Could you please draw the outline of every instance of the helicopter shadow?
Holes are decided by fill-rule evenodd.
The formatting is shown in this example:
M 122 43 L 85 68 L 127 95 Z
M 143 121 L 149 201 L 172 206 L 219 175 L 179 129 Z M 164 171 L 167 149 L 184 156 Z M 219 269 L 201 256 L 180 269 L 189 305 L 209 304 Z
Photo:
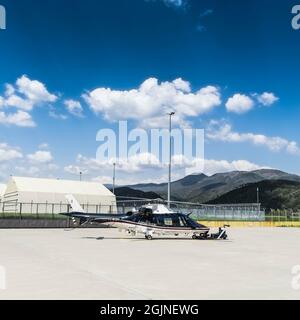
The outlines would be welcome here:
M 233 243 L 233 240 L 227 240 L 207 239 L 200 239 L 196 240 L 187 238 L 154 238 L 154 239 L 150 241 L 190 241 L 196 242 L 194 241 L 205 242 L 210 242 L 212 241 L 217 242 L 215 241 L 226 243 Z M 82 237 L 82 239 L 89 240 L 128 240 L 137 242 L 138 241 L 145 241 L 149 242 L 149 240 L 148 240 L 144 238 L 137 238 L 119 237 Z

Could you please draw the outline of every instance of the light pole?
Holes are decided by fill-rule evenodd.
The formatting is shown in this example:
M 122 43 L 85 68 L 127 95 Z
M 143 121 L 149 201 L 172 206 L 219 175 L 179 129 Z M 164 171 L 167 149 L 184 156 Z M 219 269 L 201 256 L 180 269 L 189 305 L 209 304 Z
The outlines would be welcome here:
M 80 172 L 79 175 L 80 173 L 80 183 L 82 180 L 82 174 L 84 173 Z
M 176 115 L 175 114 L 175 112 L 172 112 L 168 114 L 169 116 L 169 171 L 168 188 L 168 205 L 169 209 L 171 205 L 171 176 L 172 170 L 171 172 L 172 166 L 172 116 Z
M 115 188 L 116 174 L 116 163 L 113 163 L 113 194 L 115 194 Z
M 259 191 L 259 187 L 257 187 L 257 207 L 258 215 L 260 215 L 261 207 L 259 193 L 260 189 Z

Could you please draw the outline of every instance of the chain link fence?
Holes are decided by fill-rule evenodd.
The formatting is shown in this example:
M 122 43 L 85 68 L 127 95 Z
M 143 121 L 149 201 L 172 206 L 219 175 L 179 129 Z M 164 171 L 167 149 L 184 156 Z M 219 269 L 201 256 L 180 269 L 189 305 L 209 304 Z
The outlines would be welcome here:
M 174 211 L 186 214 L 190 214 L 191 217 L 196 220 L 208 220 L 249 221 L 265 221 L 265 211 L 261 209 L 261 204 L 237 204 L 215 205 L 210 205 L 200 204 L 185 202 L 171 202 L 170 205 Z M 123 200 L 118 200 L 118 209 L 120 213 L 125 213 L 129 211 L 142 205 L 153 204 L 161 204 L 168 205 L 167 201 L 162 200 L 132 199 L 125 199 Z
M 60 215 L 60 213 L 66 213 L 70 212 L 70 206 L 67 204 L 62 202 L 60 203 L 37 203 L 33 202 L 27 203 L 21 203 L 13 201 L 8 201 L 4 202 L 0 202 L 0 218 L 5 219 L 24 219 L 28 218 L 33 219 L 33 218 L 40 219 L 66 219 L 65 216 Z M 116 205 L 111 205 L 93 204 L 85 203 L 80 205 L 86 212 L 95 214 L 106 213 L 110 213 L 112 214 L 117 213 L 117 209 Z
M 235 204 L 213 205 L 209 205 L 184 202 L 171 202 L 170 205 L 174 211 L 186 214 L 190 214 L 194 220 L 215 221 L 272 221 L 276 222 L 293 221 L 300 221 L 300 213 L 289 210 L 271 210 L 267 214 L 260 204 Z M 21 203 L 10 201 L 5 202 L 0 202 L 0 218 L 5 219 L 66 219 L 66 217 L 59 214 L 70 212 L 70 206 L 65 203 L 36 203 L 32 202 L 28 203 Z M 148 204 L 162 204 L 169 205 L 166 201 L 160 199 L 156 200 L 133 198 L 118 197 L 117 204 L 113 205 L 92 204 L 86 203 L 81 205 L 86 212 L 95 214 L 108 213 L 115 214 L 119 213 L 123 214 Z

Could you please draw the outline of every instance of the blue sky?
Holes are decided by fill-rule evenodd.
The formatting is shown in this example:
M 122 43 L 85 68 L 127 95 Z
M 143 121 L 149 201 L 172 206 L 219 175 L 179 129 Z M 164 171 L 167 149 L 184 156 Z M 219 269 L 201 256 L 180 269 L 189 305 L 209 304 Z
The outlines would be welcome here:
M 128 118 L 130 128 L 159 125 L 166 126 L 163 106 L 166 102 L 178 112 L 174 125 L 206 129 L 205 157 L 207 161 L 206 173 L 234 170 L 248 170 L 263 167 L 272 167 L 299 174 L 300 144 L 298 130 L 299 109 L 300 31 L 291 29 L 292 7 L 298 2 L 283 0 L 238 1 L 232 0 L 173 0 L 95 0 L 77 1 L 0 0 L 0 4 L 5 6 L 7 14 L 7 29 L 0 32 L 0 180 L 6 180 L 9 174 L 62 177 L 77 179 L 79 170 L 84 171 L 86 179 L 96 179 L 102 182 L 109 182 L 111 178 L 111 165 L 95 162 L 97 146 L 96 133 L 100 128 L 116 128 L 116 120 Z M 140 181 L 165 181 L 166 175 L 165 168 L 149 168 L 143 163 L 135 163 L 134 168 L 125 165 L 118 171 L 119 183 L 132 183 Z M 142 91 L 140 85 L 146 81 L 145 85 L 151 86 L 151 93 Z M 182 172 L 174 172 L 174 178 L 179 178 Z M 166 101 L 162 98 L 167 91 Z M 182 95 L 183 102 L 177 102 Z

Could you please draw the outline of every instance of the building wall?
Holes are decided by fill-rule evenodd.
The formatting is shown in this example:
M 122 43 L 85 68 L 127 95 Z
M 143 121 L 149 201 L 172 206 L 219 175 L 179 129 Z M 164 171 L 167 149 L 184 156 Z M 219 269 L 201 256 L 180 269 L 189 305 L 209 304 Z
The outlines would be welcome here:
M 27 203 L 32 203 L 30 202 L 39 203 L 53 203 L 57 204 L 62 203 L 68 203 L 65 197 L 68 193 L 67 189 L 65 194 L 45 193 L 43 192 L 39 193 L 27 192 L 23 191 L 17 192 L 16 200 L 18 198 L 18 202 Z M 115 203 L 116 201 L 114 196 L 102 196 L 90 195 L 72 194 L 80 204 L 94 204 L 111 205 Z
M 68 211 L 68 203 L 64 194 L 42 193 L 18 192 L 18 202 L 22 204 L 22 212 L 28 213 L 32 213 L 47 214 L 55 213 L 55 214 Z M 116 205 L 116 201 L 115 197 L 101 196 L 95 196 L 93 195 L 89 196 L 85 195 L 73 194 L 74 196 L 87 212 L 94 213 L 108 213 L 113 212 Z

